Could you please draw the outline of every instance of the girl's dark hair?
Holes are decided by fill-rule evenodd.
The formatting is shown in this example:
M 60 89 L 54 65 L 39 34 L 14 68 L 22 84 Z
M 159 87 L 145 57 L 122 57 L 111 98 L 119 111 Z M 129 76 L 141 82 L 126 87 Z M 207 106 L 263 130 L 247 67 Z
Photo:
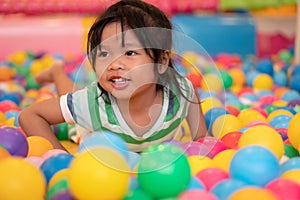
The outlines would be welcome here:
M 90 62 L 95 70 L 96 49 L 100 47 L 99 46 L 101 39 L 103 30 L 108 23 L 121 22 L 122 33 L 126 29 L 132 29 L 144 48 L 148 56 L 152 58 L 156 66 L 154 69 L 156 74 L 158 74 L 158 62 L 159 64 L 165 51 L 171 51 L 172 45 L 172 26 L 170 21 L 167 17 L 161 10 L 154 6 L 145 2 L 138 0 L 121 0 L 111 6 L 103 13 L 98 17 L 92 26 L 88 34 L 87 52 Z M 174 70 L 174 66 L 170 58 L 170 63 L 168 63 L 168 68 L 165 73 L 161 74 L 158 79 L 157 90 L 161 89 L 169 83 L 174 83 L 176 87 L 172 88 L 172 92 L 178 92 L 185 97 L 180 89 L 173 90 L 180 87 L 177 78 L 181 76 Z M 102 93 L 106 93 L 103 89 Z M 97 85 L 102 89 L 99 84 Z

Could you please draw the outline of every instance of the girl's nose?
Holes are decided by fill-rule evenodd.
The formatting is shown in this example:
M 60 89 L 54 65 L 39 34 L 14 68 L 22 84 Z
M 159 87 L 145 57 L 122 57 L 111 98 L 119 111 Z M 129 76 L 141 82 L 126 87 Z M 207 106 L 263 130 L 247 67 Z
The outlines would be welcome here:
M 108 69 L 109 70 L 123 70 L 125 67 L 120 58 L 117 58 L 109 64 Z

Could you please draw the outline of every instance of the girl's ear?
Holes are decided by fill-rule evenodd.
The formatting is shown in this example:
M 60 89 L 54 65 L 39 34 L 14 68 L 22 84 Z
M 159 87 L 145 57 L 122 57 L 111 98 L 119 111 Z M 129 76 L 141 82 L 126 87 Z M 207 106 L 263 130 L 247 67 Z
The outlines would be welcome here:
M 158 66 L 158 72 L 161 74 L 165 73 L 166 69 L 167 70 L 170 60 L 170 55 L 169 51 L 164 51 L 161 59 L 161 62 Z

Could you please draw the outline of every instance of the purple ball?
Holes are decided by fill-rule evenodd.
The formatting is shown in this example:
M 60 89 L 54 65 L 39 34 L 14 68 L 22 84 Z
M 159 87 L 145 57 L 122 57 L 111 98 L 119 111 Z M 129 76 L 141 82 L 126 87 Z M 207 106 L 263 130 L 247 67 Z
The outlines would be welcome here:
M 69 190 L 63 190 L 57 193 L 53 196 L 52 196 L 51 200 L 74 200 L 74 199 Z
M 28 152 L 28 142 L 24 134 L 20 131 L 14 128 L 10 127 L 3 127 L 5 128 L 0 128 L 0 145 L 2 145 L 11 155 L 16 156 L 26 157 Z
M 288 104 L 288 107 L 292 107 L 292 108 L 296 106 L 299 106 L 300 104 L 300 98 L 295 99 L 291 100 Z

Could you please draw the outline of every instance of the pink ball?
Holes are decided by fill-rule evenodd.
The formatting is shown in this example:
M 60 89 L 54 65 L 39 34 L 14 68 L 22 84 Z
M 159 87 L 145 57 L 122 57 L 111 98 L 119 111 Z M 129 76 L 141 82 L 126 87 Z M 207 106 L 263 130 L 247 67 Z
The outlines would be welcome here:
M 182 193 L 179 197 L 180 200 L 200 200 L 198 199 L 205 200 L 218 200 L 218 198 L 213 194 L 207 191 L 195 189 L 193 190 L 189 190 Z
M 222 151 L 227 149 L 227 147 L 222 141 L 215 137 L 211 136 L 208 136 L 201 138 L 197 141 L 203 144 L 208 148 L 209 152 L 207 155 L 210 158 L 212 158 L 217 154 Z
M 44 153 L 41 157 L 45 160 L 53 156 L 60 154 L 67 154 L 67 152 L 63 150 L 59 149 L 52 149 Z
M 198 178 L 205 186 L 208 191 L 215 185 L 221 181 L 229 178 L 229 173 L 224 170 L 219 168 L 209 167 L 211 168 L 207 168 L 200 171 L 196 174 L 196 178 Z
M 264 187 L 274 193 L 283 200 L 293 200 L 300 199 L 300 185 L 293 181 L 286 179 L 281 178 L 277 178 L 270 182 Z
M 180 145 L 181 148 L 183 149 L 187 156 L 199 155 L 200 156 L 206 156 L 209 152 L 209 150 L 206 145 L 203 144 L 198 142 L 193 142 L 193 141 L 191 142 L 187 142 Z
M 31 157 L 26 157 L 25 160 L 26 160 L 38 168 L 40 167 L 44 160 L 42 157 L 34 156 L 29 156 Z

